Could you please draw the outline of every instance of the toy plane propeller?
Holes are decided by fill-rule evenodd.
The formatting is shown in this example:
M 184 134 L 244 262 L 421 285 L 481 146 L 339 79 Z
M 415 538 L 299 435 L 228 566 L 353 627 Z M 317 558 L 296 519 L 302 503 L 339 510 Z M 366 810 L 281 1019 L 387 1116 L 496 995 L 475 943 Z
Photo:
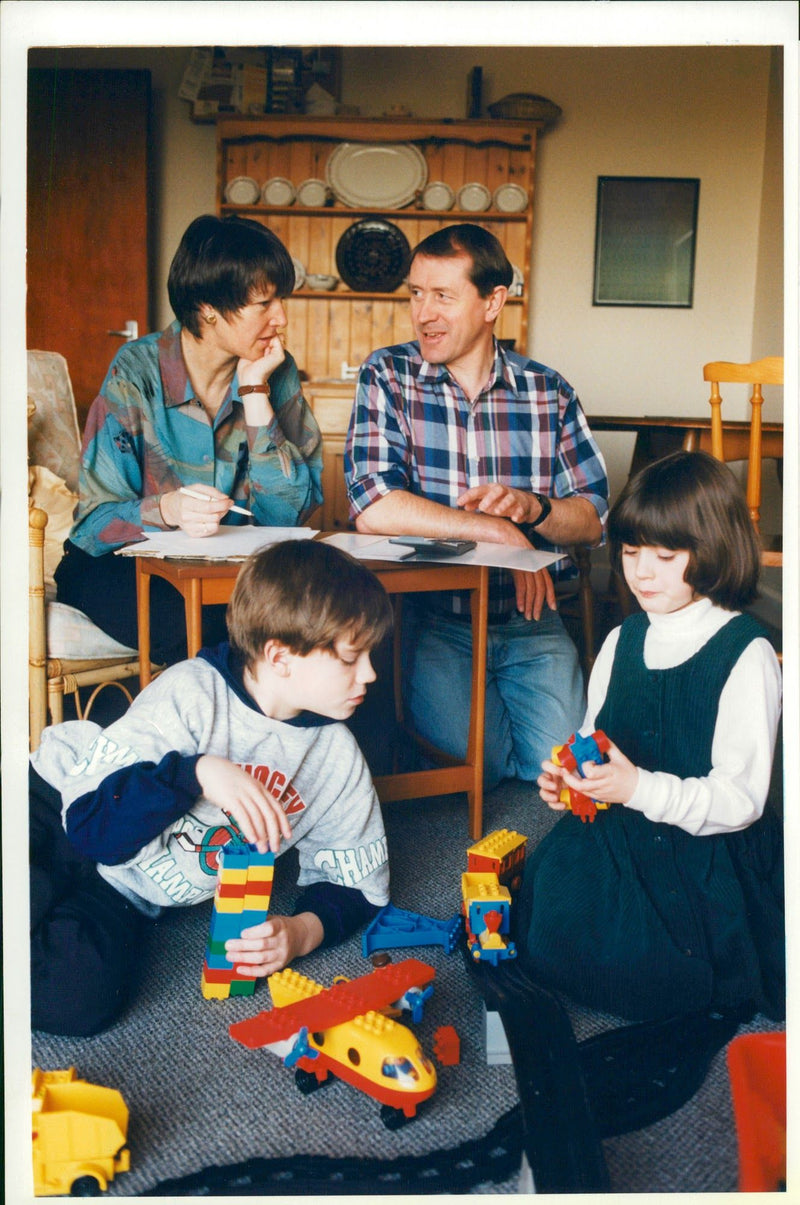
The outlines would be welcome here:
M 436 1086 L 436 1070 L 409 1029 L 380 1011 L 389 1006 L 410 1008 L 416 1021 L 421 1017 L 422 1005 L 434 989 L 428 987 L 436 974 L 432 967 L 416 959 L 406 959 L 352 980 L 339 981 L 328 989 L 288 968 L 268 978 L 274 1008 L 230 1026 L 230 1035 L 249 1049 L 268 1047 L 294 1069 L 296 1081 L 302 1092 L 314 1091 L 333 1075 L 358 1088 L 382 1103 L 381 1117 L 388 1128 L 395 1128 L 416 1114 L 417 1106 L 433 1094 Z

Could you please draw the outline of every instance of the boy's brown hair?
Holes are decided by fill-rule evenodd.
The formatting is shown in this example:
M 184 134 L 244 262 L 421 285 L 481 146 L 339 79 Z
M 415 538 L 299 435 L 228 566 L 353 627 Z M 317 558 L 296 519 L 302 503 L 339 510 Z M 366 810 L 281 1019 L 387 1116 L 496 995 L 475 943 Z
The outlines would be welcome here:
M 622 576 L 622 546 L 649 545 L 690 552 L 685 580 L 700 595 L 729 610 L 739 609 L 757 598 L 761 561 L 760 540 L 750 516 L 742 487 L 727 466 L 704 452 L 677 452 L 645 467 L 627 483 L 608 516 L 611 567 Z
M 248 559 L 238 577 L 227 610 L 230 645 L 243 657 L 248 669 L 261 658 L 267 640 L 275 639 L 286 645 L 292 652 L 303 656 L 318 648 L 334 652 L 337 639 L 345 635 L 358 648 L 369 649 L 378 644 L 392 627 L 392 610 L 385 590 L 373 573 L 349 555 L 326 543 L 306 539 L 283 541 L 256 552 Z

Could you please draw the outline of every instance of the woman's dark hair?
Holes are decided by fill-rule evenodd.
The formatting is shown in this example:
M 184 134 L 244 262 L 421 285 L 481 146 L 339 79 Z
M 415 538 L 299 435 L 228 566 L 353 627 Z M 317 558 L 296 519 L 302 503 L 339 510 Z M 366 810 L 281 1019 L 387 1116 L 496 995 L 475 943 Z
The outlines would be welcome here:
M 492 233 L 477 225 L 469 223 L 463 223 L 442 228 L 429 235 L 413 249 L 411 263 L 418 254 L 434 258 L 453 258 L 464 255 L 472 259 L 468 277 L 482 298 L 488 297 L 497 286 L 509 287 L 513 279 L 513 269 L 500 242 Z
M 171 264 L 168 279 L 168 291 L 170 303 L 179 322 L 196 337 L 200 338 L 200 307 L 206 303 L 227 318 L 248 303 L 253 291 L 273 287 L 278 298 L 285 298 L 292 292 L 295 282 L 294 264 L 286 248 L 268 228 L 253 220 L 232 216 L 220 218 L 210 214 L 195 219 L 185 231 Z
M 276 639 L 303 657 L 317 648 L 333 652 L 338 638 L 345 636 L 358 648 L 373 649 L 392 627 L 392 609 L 384 587 L 368 568 L 341 550 L 320 541 L 289 539 L 252 554 L 237 578 L 227 611 L 230 643 L 250 669 L 261 658 L 267 640 Z
M 611 566 L 622 575 L 622 546 L 657 546 L 690 553 L 684 580 L 700 595 L 729 610 L 738 609 L 756 599 L 761 560 L 761 546 L 741 486 L 727 466 L 704 452 L 677 452 L 645 467 L 629 480 L 610 512 L 608 523 Z

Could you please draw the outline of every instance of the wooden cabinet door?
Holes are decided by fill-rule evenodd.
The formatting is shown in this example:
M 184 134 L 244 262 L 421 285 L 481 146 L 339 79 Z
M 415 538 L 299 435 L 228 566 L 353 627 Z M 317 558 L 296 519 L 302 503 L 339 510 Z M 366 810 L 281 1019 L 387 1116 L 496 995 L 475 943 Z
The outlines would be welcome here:
M 145 71 L 33 69 L 28 78 L 27 263 L 27 347 L 63 353 L 69 365 L 81 428 L 114 354 L 126 338 L 118 333 L 133 321 L 142 335 L 148 332 L 148 128 L 150 73 Z

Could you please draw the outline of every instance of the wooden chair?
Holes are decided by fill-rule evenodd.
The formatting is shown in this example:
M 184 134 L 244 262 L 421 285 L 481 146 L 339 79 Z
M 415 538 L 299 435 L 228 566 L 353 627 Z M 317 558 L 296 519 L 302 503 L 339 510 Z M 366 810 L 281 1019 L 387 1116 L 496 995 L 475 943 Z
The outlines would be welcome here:
M 717 361 L 704 364 L 703 379 L 711 384 L 711 452 L 718 460 L 729 461 L 746 457 L 748 462 L 746 492 L 747 502 L 755 527 L 760 530 L 760 516 L 762 485 L 762 423 L 763 385 L 783 386 L 784 377 L 784 358 L 775 356 L 748 363 Z M 721 384 L 746 384 L 753 387 L 750 399 L 751 415 L 746 449 L 738 446 L 723 433 Z M 765 565 L 782 566 L 782 550 L 763 538 L 764 548 L 762 559 Z
M 76 499 L 80 444 L 76 410 L 66 360 L 55 352 L 28 351 L 29 494 L 29 716 L 31 749 L 37 749 L 44 726 L 62 721 L 64 694 L 74 694 L 78 717 L 87 718 L 98 693 L 108 685 L 116 686 L 130 702 L 132 695 L 123 682 L 139 675 L 138 653 L 113 642 L 82 613 L 48 599 L 48 590 L 53 595 L 52 574 L 71 519 L 71 501 Z M 74 630 L 68 645 L 59 646 L 54 619 L 65 612 Z M 84 707 L 79 691 L 84 685 L 94 687 Z M 52 518 L 51 526 L 61 528 L 46 547 L 46 533 Z

